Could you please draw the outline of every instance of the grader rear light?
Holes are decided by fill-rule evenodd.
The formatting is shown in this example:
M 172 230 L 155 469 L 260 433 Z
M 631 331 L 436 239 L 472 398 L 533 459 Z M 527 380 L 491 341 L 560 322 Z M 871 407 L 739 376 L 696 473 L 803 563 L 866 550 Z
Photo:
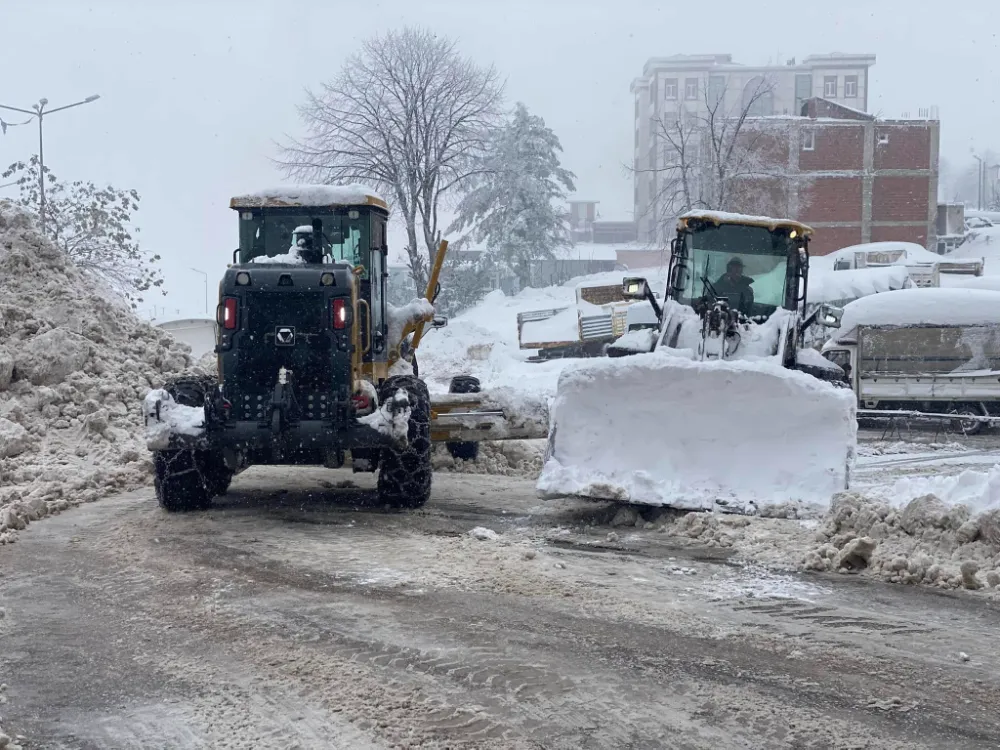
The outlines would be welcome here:
M 347 327 L 348 315 L 346 300 L 342 298 L 337 298 L 332 301 L 332 314 L 333 328 L 337 330 L 342 330 Z
M 223 328 L 227 330 L 234 330 L 237 326 L 237 314 L 238 310 L 237 303 L 237 299 L 232 297 L 226 297 L 223 302 L 222 319 Z

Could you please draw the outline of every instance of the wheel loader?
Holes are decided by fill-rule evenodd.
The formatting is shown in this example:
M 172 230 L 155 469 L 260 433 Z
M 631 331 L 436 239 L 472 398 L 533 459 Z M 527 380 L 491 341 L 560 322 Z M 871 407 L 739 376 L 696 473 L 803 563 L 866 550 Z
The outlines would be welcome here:
M 796 221 L 695 210 L 680 217 L 672 244 L 667 286 L 661 305 L 644 278 L 623 279 L 624 297 L 649 301 L 659 325 L 626 333 L 609 347 L 609 358 L 568 367 L 561 373 L 552 409 L 547 459 L 538 486 L 544 496 L 575 495 L 686 509 L 747 509 L 774 502 L 824 503 L 832 493 L 846 488 L 856 440 L 855 403 L 843 382 L 843 372 L 802 344 L 804 330 L 818 319 L 827 327 L 837 327 L 839 311 L 826 305 L 805 317 L 811 228 Z
M 225 493 L 233 476 L 251 465 L 319 465 L 339 469 L 349 460 L 354 471 L 377 472 L 379 502 L 398 508 L 421 507 L 430 496 L 432 441 L 446 442 L 454 456 L 474 459 L 479 438 L 522 437 L 531 427 L 507 418 L 503 406 L 491 402 L 475 378 L 459 375 L 451 379 L 451 393 L 432 398 L 419 374 L 416 353 L 426 326 L 442 327 L 448 322 L 432 309 L 448 242 L 442 242 L 433 261 L 426 296 L 398 309 L 387 303 L 387 203 L 374 192 L 360 186 L 299 185 L 234 197 L 229 205 L 238 214 L 239 246 L 219 286 L 217 351 L 217 377 L 182 377 L 148 393 L 144 403 L 148 447 L 153 451 L 156 496 L 167 512 L 208 508 L 213 496 Z

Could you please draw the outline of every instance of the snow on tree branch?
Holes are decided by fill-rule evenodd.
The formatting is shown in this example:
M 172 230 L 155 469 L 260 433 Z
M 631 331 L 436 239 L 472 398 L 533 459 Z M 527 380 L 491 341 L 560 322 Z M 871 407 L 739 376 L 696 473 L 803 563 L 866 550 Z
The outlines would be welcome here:
M 484 243 L 492 261 L 508 268 L 517 275 L 523 287 L 530 285 L 530 270 L 533 261 L 554 257 L 554 251 L 569 244 L 563 203 L 568 191 L 574 190 L 574 175 L 561 166 L 559 156 L 562 149 L 558 138 L 540 117 L 530 114 L 524 104 L 518 103 L 506 124 L 495 131 L 481 157 L 475 161 L 475 176 L 468 181 L 469 188 L 458 206 L 457 218 L 448 231 L 469 231 L 459 242 L 474 241 Z

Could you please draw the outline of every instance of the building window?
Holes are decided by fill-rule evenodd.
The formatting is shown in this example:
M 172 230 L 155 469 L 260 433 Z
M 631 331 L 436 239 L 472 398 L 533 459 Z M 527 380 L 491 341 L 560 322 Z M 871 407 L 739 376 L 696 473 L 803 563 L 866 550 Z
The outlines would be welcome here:
M 713 75 L 709 77 L 708 86 L 708 102 L 710 107 L 717 107 L 722 101 L 724 97 L 726 88 L 726 80 L 725 76 L 717 75 Z
M 803 108 L 806 101 L 813 96 L 813 80 L 811 74 L 797 74 L 795 77 L 795 115 L 804 115 Z
M 801 151 L 815 151 L 815 131 L 811 129 L 803 129 L 801 137 Z
M 696 100 L 698 97 L 698 78 L 687 78 L 685 81 L 685 99 L 690 100 Z
M 664 98 L 667 100 L 676 100 L 678 97 L 678 79 L 674 78 L 664 79 Z
M 878 145 L 887 145 L 889 142 L 889 132 L 880 132 L 877 137 Z
M 858 78 L 857 74 L 852 76 L 845 76 L 844 87 L 844 98 L 857 98 L 858 94 Z
M 837 76 L 824 76 L 824 97 L 831 98 L 836 98 L 838 93 L 838 81 Z

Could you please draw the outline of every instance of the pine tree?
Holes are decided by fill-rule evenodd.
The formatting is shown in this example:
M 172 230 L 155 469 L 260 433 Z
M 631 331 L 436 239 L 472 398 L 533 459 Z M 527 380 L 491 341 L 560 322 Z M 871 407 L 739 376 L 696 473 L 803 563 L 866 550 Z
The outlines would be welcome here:
M 540 117 L 530 114 L 524 103 L 518 103 L 506 123 L 494 133 L 476 171 L 478 175 L 458 206 L 456 219 L 448 231 L 470 231 L 461 241 L 483 243 L 494 262 L 516 274 L 523 287 L 529 285 L 532 262 L 555 257 L 555 249 L 570 245 L 565 214 L 561 204 L 568 192 L 574 190 L 574 174 L 560 166 L 559 154 L 562 150 L 559 139 Z

